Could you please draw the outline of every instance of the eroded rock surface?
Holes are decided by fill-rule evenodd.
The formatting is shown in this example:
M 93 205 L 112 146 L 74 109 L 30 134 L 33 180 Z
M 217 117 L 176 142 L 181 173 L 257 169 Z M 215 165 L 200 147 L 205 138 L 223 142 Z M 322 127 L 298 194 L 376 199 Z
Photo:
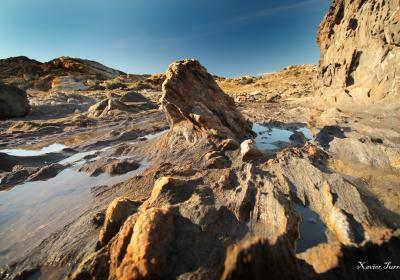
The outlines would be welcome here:
M 229 123 L 223 123 L 216 107 L 221 103 L 215 103 L 213 111 L 208 112 L 196 97 L 200 93 L 216 94 L 205 84 L 205 90 L 200 88 L 190 89 L 197 82 L 191 80 L 209 76 L 195 60 L 173 63 L 167 73 L 167 80 L 164 84 L 164 99 L 162 103 L 171 125 L 171 131 L 153 143 L 154 159 L 163 161 L 154 175 L 157 179 L 150 187 L 143 203 L 132 211 L 125 211 L 124 223 L 111 239 L 101 239 L 102 248 L 87 256 L 74 273 L 71 279 L 80 279 L 83 275 L 96 279 L 157 279 L 161 278 L 184 279 L 245 279 L 259 279 L 267 276 L 273 279 L 299 279 L 318 278 L 318 273 L 324 273 L 330 277 L 336 273 L 345 273 L 346 266 L 341 266 L 340 259 L 345 258 L 354 265 L 368 250 L 363 248 L 368 244 L 380 252 L 379 260 L 393 257 L 391 253 L 397 250 L 397 237 L 390 238 L 397 227 L 379 212 L 369 208 L 358 188 L 350 183 L 341 175 L 330 171 L 325 165 L 330 156 L 318 146 L 309 143 L 297 148 L 288 148 L 278 152 L 272 159 L 257 150 L 251 140 L 244 141 L 240 147 L 234 139 L 242 139 L 252 135 L 246 126 L 231 128 Z M 300 224 L 308 220 L 298 209 L 298 204 L 315 212 L 325 227 L 326 240 L 308 247 L 304 253 L 295 255 L 297 244 L 304 241 L 299 230 Z M 316 245 L 323 249 L 338 248 L 324 264 L 319 264 L 311 250 L 316 250 Z M 189 90 L 185 91 L 184 104 L 173 98 L 185 86 L 181 77 L 188 77 Z M 203 123 L 192 116 L 199 106 L 211 122 Z M 213 130 L 225 132 L 229 137 L 215 137 Z M 211 164 L 218 159 L 226 164 Z M 107 232 L 106 224 L 100 232 Z
M 46 80 L 44 88 L 54 86 L 52 94 L 31 92 L 36 116 L 50 118 L 43 121 L 34 119 L 0 123 L 1 143 L 6 146 L 23 138 L 48 137 L 53 134 L 72 142 L 78 151 L 97 149 L 80 160 L 97 159 L 75 168 L 95 174 L 114 171 L 125 172 L 125 163 L 114 157 L 132 158 L 145 161 L 147 168 L 121 183 L 91 187 L 90 193 L 93 204 L 2 272 L 0 278 L 23 278 L 41 273 L 46 277 L 49 269 L 61 272 L 50 279 L 218 279 L 339 279 L 375 278 L 396 279 L 397 270 L 356 270 L 360 260 L 365 260 L 366 265 L 390 261 L 398 265 L 400 212 L 399 141 L 398 112 L 385 106 L 376 110 L 366 105 L 362 112 L 349 112 L 333 105 L 326 110 L 316 104 L 317 67 L 312 65 L 288 67 L 278 72 L 258 77 L 225 78 L 213 77 L 195 59 L 172 63 L 165 75 L 113 75 L 96 80 L 93 76 L 79 76 L 57 77 L 62 71 L 57 70 L 53 82 L 34 76 L 8 80 L 38 89 L 39 83 Z M 398 83 L 394 78 L 398 70 L 396 37 L 398 4 L 394 1 L 367 1 L 335 1 L 320 29 L 321 59 L 326 99 L 347 103 L 349 97 L 358 104 L 392 100 L 392 109 L 398 105 L 396 88 L 390 94 L 382 93 Z M 295 145 L 290 147 L 283 145 L 269 153 L 258 151 L 247 117 L 272 128 L 291 128 L 288 137 Z M 8 175 L 16 174 L 25 180 L 34 174 L 39 178 L 54 171 L 53 166 L 21 166 L 19 160 L 8 163 L 1 166 Z M 25 69 L 41 68 L 40 64 L 22 58 Z M 163 113 L 154 110 L 156 104 L 161 104 L 171 128 L 165 134 L 166 123 Z M 60 114 L 52 115 L 53 108 L 67 115 L 59 120 Z M 368 93 L 357 95 L 365 88 L 373 89 Z M 306 125 L 312 135 L 306 135 Z M 368 66 L 367 56 L 372 56 Z M 159 92 L 163 81 L 163 93 Z
M 250 125 L 236 109 L 233 99 L 231 98 L 222 91 L 213 78 L 199 62 L 195 60 L 185 60 L 176 62 L 170 65 L 166 75 L 166 79 L 163 84 L 163 94 L 161 102 L 171 126 L 171 130 L 180 129 L 184 135 L 191 129 L 196 131 L 205 131 L 217 137 L 224 138 L 233 138 L 240 141 L 253 136 Z
M 321 96 L 332 104 L 337 103 L 342 106 L 363 108 L 364 104 L 383 103 L 390 105 L 400 97 L 399 67 L 400 53 L 400 2 L 396 0 L 381 0 L 377 1 L 369 0 L 359 0 L 355 1 L 335 0 L 319 28 L 317 40 L 321 50 L 320 67 L 322 83 Z

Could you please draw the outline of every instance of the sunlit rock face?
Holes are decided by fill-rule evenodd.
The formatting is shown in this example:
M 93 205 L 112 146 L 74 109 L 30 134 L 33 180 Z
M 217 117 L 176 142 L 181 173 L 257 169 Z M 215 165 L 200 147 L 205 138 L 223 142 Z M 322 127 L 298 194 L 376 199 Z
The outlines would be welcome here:
M 341 105 L 347 105 L 351 106 L 378 103 L 394 103 L 400 96 L 400 81 L 399 77 L 400 65 L 400 0 L 358 0 L 354 1 L 344 0 L 335 0 L 319 28 L 317 40 L 320 47 L 321 56 L 320 58 L 321 94 L 324 100 Z
M 31 89 L 48 91 L 50 89 L 55 91 L 74 90 L 78 90 L 87 89 L 90 85 L 91 81 L 102 81 L 116 78 L 124 73 L 120 71 L 107 67 L 97 62 L 78 58 L 62 57 L 44 63 L 21 56 L 22 57 L 13 57 L 6 59 L 0 59 L 0 81 L 10 85 L 16 86 L 24 90 Z
M 254 137 L 250 125 L 244 118 L 236 108 L 233 99 L 224 93 L 204 67 L 197 60 L 184 60 L 178 61 L 170 65 L 166 73 L 166 79 L 163 84 L 163 95 L 161 99 L 161 104 L 171 125 L 172 130 L 182 132 L 188 140 L 192 140 L 196 138 L 195 134 L 207 134 L 222 139 L 232 138 L 238 141 Z

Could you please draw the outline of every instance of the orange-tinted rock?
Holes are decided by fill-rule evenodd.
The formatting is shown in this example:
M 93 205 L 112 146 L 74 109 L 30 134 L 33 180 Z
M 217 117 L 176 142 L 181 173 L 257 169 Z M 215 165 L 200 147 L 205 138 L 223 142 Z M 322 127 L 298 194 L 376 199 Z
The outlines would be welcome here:
M 173 217 L 168 208 L 153 208 L 148 210 L 139 216 L 136 222 L 130 242 L 128 246 L 126 255 L 117 270 L 116 275 L 118 279 L 130 280 L 143 279 L 163 279 L 167 264 L 167 252 L 169 243 L 173 238 Z
M 204 67 L 197 60 L 184 60 L 178 61 L 170 65 L 166 73 L 166 79 L 163 84 L 163 95 L 161 99 L 161 103 L 173 130 L 185 130 L 187 135 L 186 139 L 190 139 L 190 131 L 205 132 L 222 139 L 231 138 L 240 141 L 254 136 L 250 125 L 236 108 L 233 99 L 224 93 Z

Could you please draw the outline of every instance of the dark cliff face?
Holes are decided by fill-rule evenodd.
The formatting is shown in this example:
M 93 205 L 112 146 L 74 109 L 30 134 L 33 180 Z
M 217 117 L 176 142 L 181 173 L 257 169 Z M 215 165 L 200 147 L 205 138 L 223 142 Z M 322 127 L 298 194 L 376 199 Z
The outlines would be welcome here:
M 400 67 L 400 0 L 358 0 L 354 1 L 344 0 L 335 0 L 319 27 L 317 40 L 321 52 L 320 62 L 321 94 L 326 101 L 340 105 L 366 105 L 378 102 L 391 103 L 399 98 L 400 92 L 400 83 L 398 78 Z
M 75 58 L 61 57 L 44 63 L 21 56 L 0 60 L 0 80 L 5 83 L 13 85 L 23 89 L 27 89 L 31 88 L 41 90 L 47 90 L 51 88 L 51 84 L 54 78 L 65 76 L 68 76 L 77 81 L 82 81 L 90 79 L 97 80 L 105 80 L 114 78 L 124 73 L 120 71 L 109 68 L 97 62 Z

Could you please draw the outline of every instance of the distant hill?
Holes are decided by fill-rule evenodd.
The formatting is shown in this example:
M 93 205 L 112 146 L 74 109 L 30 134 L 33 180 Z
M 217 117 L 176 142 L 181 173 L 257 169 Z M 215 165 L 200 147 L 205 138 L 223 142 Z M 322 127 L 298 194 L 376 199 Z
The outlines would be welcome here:
M 40 90 L 47 90 L 51 88 L 54 80 L 61 77 L 64 79 L 67 78 L 79 82 L 84 82 L 88 80 L 97 80 L 102 81 L 112 79 L 125 73 L 105 66 L 97 62 L 88 60 L 66 57 L 60 57 L 45 63 L 42 63 L 24 56 L 20 56 L 0 60 L 0 81 L 25 89 L 32 88 Z

